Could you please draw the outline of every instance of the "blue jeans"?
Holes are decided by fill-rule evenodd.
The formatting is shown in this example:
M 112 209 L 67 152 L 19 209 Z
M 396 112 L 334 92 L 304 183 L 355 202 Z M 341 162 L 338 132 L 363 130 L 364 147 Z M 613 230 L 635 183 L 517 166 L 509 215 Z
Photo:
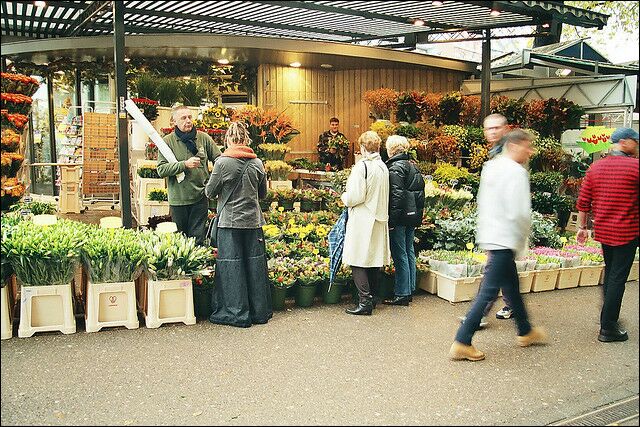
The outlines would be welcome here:
M 455 340 L 463 344 L 470 345 L 474 334 L 479 327 L 484 311 L 488 304 L 495 300 L 500 289 L 510 302 L 516 324 L 518 336 L 527 335 L 531 330 L 526 309 L 519 290 L 519 280 L 512 250 L 506 249 L 504 250 L 488 251 L 488 259 L 483 278 L 479 291 L 464 321 L 457 331 Z
M 394 294 L 397 296 L 410 296 L 416 287 L 416 261 L 414 245 L 414 240 L 415 228 L 406 226 L 395 226 L 390 232 L 390 245 L 391 253 L 395 268 L 395 277 Z

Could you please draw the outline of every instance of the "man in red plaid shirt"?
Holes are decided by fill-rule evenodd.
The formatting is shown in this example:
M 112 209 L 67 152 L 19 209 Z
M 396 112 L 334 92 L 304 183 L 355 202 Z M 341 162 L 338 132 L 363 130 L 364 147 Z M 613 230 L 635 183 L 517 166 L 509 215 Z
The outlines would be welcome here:
M 639 189 L 638 132 L 629 128 L 619 128 L 610 136 L 614 146 L 608 156 L 593 163 L 585 176 L 577 203 L 579 228 L 576 241 L 583 243 L 588 235 L 586 228 L 586 214 L 592 212 L 595 235 L 594 239 L 602 244 L 605 266 L 604 287 L 603 285 L 604 300 L 600 318 L 601 329 L 597 340 L 604 342 L 623 341 L 628 340 L 628 333 L 619 325 L 618 320 L 626 283 L 638 245 L 639 229 Z

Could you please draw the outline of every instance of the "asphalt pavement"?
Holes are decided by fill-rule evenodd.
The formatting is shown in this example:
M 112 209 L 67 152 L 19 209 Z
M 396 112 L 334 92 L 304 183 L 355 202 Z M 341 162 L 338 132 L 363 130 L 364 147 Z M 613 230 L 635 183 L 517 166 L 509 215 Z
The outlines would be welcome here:
M 639 379 L 638 282 L 628 283 L 620 318 L 630 337 L 627 342 L 603 343 L 597 341 L 601 286 L 525 294 L 525 299 L 533 325 L 544 326 L 550 337 L 549 345 L 524 348 L 517 347 L 513 320 L 497 320 L 493 315 L 500 307 L 496 302 L 489 325 L 475 335 L 474 344 L 487 355 L 483 362 L 450 361 L 447 354 L 458 326 L 458 316 L 465 315 L 470 303 L 452 304 L 431 294 L 418 293 L 410 307 L 378 306 L 371 317 L 346 315 L 344 311 L 350 304 L 346 297 L 341 304 L 297 308 L 289 301 L 287 311 L 275 313 L 270 323 L 245 329 L 216 325 L 200 319 L 196 325 L 168 324 L 156 329 L 134 329 L 115 328 L 87 334 L 80 324 L 76 334 L 41 333 L 29 338 L 13 338 L 1 341 L 1 425 L 543 425 L 569 419 L 632 397 L 632 410 L 637 414 Z M 638 416 L 623 421 L 621 425 L 638 425 Z

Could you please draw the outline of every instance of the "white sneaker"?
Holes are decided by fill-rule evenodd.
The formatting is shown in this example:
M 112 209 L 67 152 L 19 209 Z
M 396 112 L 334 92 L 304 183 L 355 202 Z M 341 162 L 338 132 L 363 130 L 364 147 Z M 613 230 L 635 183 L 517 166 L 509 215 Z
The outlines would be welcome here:
M 513 310 L 509 307 L 505 306 L 500 310 L 496 313 L 496 318 L 499 319 L 507 319 L 511 318 L 513 314 Z
M 488 324 L 486 317 L 482 317 L 479 327 L 479 328 L 483 328 L 487 326 Z M 460 316 L 459 318 L 461 325 L 466 320 L 466 316 Z

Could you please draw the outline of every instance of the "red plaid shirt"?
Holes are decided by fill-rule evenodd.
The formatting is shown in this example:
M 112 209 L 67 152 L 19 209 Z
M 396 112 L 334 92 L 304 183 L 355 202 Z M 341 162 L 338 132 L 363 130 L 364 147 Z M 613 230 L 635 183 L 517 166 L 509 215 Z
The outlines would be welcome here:
M 618 246 L 628 243 L 640 235 L 639 190 L 639 174 L 640 164 L 638 159 L 619 155 L 610 155 L 593 163 L 587 172 L 581 187 L 577 205 L 578 210 L 584 212 L 593 211 L 593 217 L 595 240 L 609 246 Z

